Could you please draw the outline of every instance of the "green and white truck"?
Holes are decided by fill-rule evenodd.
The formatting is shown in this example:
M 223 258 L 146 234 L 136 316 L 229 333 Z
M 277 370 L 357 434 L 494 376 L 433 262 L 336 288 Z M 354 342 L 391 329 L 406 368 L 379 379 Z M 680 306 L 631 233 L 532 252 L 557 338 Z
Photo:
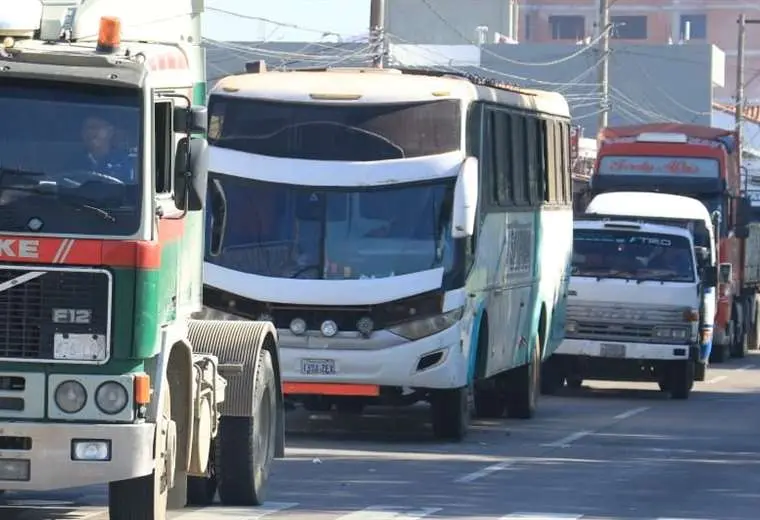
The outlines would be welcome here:
M 222 504 L 257 505 L 264 501 L 271 462 L 284 453 L 283 405 L 276 329 L 268 322 L 203 320 L 202 316 L 204 219 L 207 179 L 205 61 L 200 40 L 201 0 L 75 0 L 67 2 L 24 2 L 0 16 L 0 109 L 5 123 L 0 127 L 0 490 L 41 491 L 108 483 L 110 520 L 153 520 L 165 518 L 167 509 L 211 502 L 218 490 Z

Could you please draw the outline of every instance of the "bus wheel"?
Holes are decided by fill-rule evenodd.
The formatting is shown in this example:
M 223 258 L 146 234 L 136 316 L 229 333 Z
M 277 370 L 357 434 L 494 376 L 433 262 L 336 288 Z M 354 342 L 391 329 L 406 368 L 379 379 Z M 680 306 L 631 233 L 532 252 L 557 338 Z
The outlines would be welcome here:
M 469 405 L 468 387 L 454 389 L 436 390 L 431 391 L 430 399 L 433 435 L 436 439 L 460 442 L 465 438 L 469 424 L 469 418 L 470 414 Z
M 531 419 L 536 411 L 538 395 L 540 390 L 540 381 L 541 365 L 538 339 L 537 338 L 532 349 L 529 363 L 512 370 L 507 377 L 507 416 L 510 418 Z
M 484 388 L 478 389 L 474 389 L 474 414 L 476 418 L 491 419 L 504 417 L 506 409 L 506 401 L 504 395 L 495 389 L 488 389 Z

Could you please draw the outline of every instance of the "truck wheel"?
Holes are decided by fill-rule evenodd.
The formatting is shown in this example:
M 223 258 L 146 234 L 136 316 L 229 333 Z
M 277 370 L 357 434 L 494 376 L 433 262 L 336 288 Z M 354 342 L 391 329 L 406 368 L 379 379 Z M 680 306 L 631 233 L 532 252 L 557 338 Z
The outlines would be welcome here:
M 171 399 L 169 385 L 165 384 L 161 409 L 161 420 L 157 422 L 156 429 L 154 471 L 149 475 L 126 480 L 109 483 L 109 520 L 162 520 L 166 518 L 168 493 L 173 477 L 176 448 L 176 427 L 171 419 Z
M 694 384 L 695 372 L 695 363 L 691 360 L 681 361 L 673 362 L 671 369 L 670 367 L 669 388 L 673 399 L 683 400 L 688 399 Z
M 243 417 L 225 416 L 221 418 L 216 442 L 215 467 L 220 499 L 223 505 L 256 506 L 263 504 L 266 496 L 268 478 L 274 457 L 276 445 L 277 393 L 271 355 L 267 350 L 261 349 L 258 358 L 253 393 L 253 417 Z
M 727 362 L 730 358 L 731 346 L 730 348 L 730 343 L 721 345 L 719 344 L 714 344 L 711 352 L 710 359 L 710 363 L 722 363 Z
M 544 361 L 541 367 L 541 374 L 540 378 L 541 394 L 548 395 L 556 394 L 564 385 L 565 377 L 561 359 L 555 356 L 551 356 Z
M 506 401 L 503 395 L 496 390 L 488 388 L 476 389 L 473 391 L 474 401 L 474 414 L 476 418 L 490 419 L 501 418 L 505 415 L 506 407 Z
M 738 333 L 735 336 L 735 340 L 732 346 L 731 353 L 732 357 L 737 358 L 744 358 L 748 353 L 748 337 L 744 330 L 736 332 Z
M 528 419 L 532 418 L 537 407 L 537 401 L 540 390 L 540 378 L 541 368 L 538 338 L 536 339 L 533 346 L 529 363 L 512 370 L 508 375 L 507 386 L 507 416 L 511 418 Z
M 465 438 L 468 429 L 470 412 L 469 408 L 468 387 L 461 388 L 436 390 L 431 391 L 430 399 L 433 435 L 436 439 L 460 442 Z
M 209 458 L 207 474 L 205 477 L 195 476 L 188 476 L 187 481 L 187 505 L 192 506 L 209 506 L 213 504 L 217 489 L 217 481 L 214 461 L 215 449 L 212 444 Z

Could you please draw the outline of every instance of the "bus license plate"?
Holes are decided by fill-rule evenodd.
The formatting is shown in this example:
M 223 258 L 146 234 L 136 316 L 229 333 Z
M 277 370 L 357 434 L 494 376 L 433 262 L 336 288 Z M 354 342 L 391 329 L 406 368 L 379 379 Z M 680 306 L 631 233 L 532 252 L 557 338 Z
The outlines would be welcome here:
M 332 375 L 336 373 L 335 361 L 328 359 L 301 359 L 301 372 L 305 375 Z
M 601 357 L 620 358 L 625 357 L 626 353 L 626 344 L 601 343 Z

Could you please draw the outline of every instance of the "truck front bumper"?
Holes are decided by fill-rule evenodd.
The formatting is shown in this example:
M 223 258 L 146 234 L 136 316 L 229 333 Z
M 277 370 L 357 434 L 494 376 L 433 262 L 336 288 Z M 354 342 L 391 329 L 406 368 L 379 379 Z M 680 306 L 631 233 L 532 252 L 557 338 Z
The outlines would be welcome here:
M 658 344 L 627 342 L 606 342 L 595 340 L 573 339 L 564 339 L 555 353 L 565 355 L 594 357 L 612 359 L 667 361 L 671 361 L 691 359 L 699 359 L 700 352 L 698 347 L 691 345 Z M 615 345 L 611 348 L 607 346 Z
M 42 491 L 99 484 L 147 475 L 153 471 L 154 424 L 89 424 L 0 422 L 0 489 Z M 77 460 L 84 455 L 87 460 Z

